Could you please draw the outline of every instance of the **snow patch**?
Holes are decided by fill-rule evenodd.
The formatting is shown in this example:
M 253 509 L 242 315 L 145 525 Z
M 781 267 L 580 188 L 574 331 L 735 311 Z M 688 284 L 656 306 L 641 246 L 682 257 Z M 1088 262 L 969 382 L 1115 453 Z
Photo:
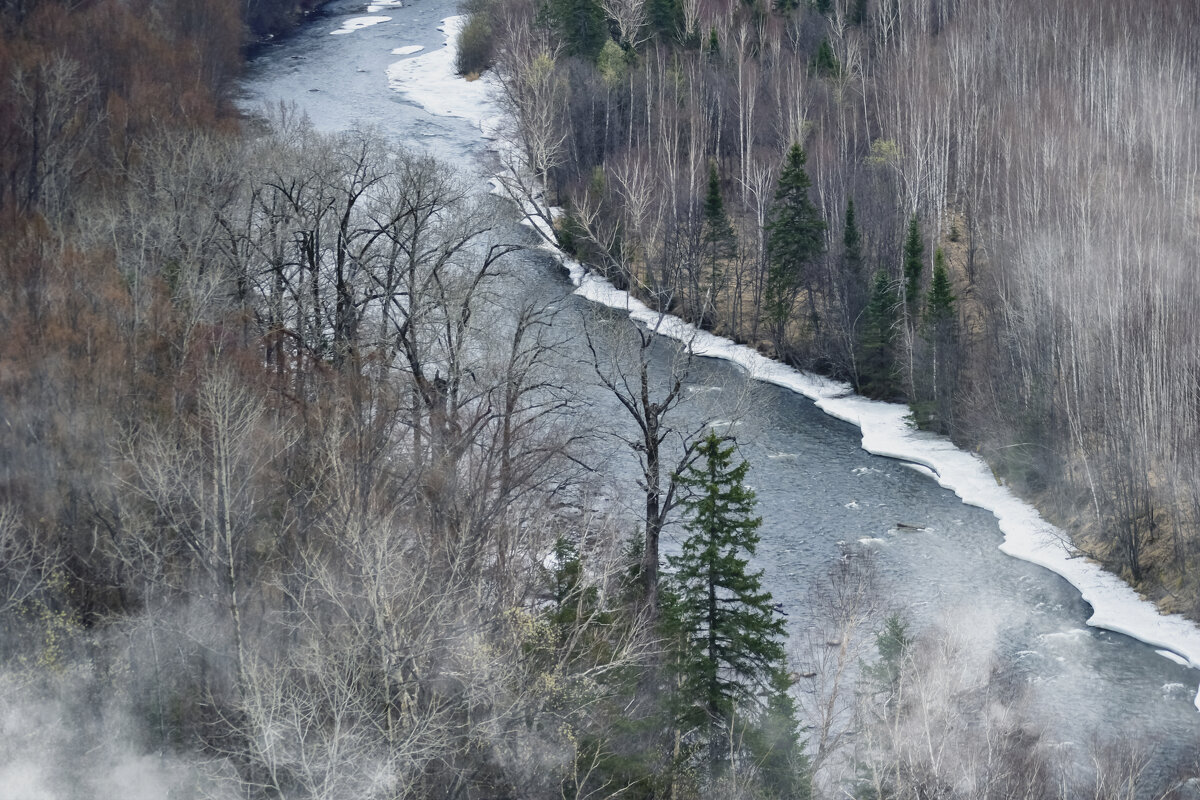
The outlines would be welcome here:
M 1177 664 L 1184 666 L 1189 666 L 1189 663 L 1187 659 L 1169 650 L 1164 650 L 1161 649 L 1154 651 L 1159 655 L 1172 661 Z
M 433 115 L 462 118 L 472 122 L 489 138 L 493 137 L 502 115 L 493 98 L 498 89 L 494 76 L 489 73 L 475 81 L 467 81 L 455 73 L 456 38 L 467 18 L 463 14 L 445 18 L 438 28 L 446 37 L 445 46 L 436 50 L 391 64 L 387 69 L 388 85 Z
M 420 45 L 409 45 L 395 48 L 391 52 L 392 55 L 410 55 L 424 50 L 424 46 Z
M 1200 668 L 1200 627 L 1179 615 L 1161 615 L 1153 604 L 1141 599 L 1125 582 L 1076 553 L 1063 532 L 1043 519 L 1032 505 L 1016 497 L 998 482 L 982 458 L 956 448 L 947 438 L 914 429 L 907 406 L 871 400 L 855 395 L 849 385 L 800 371 L 764 357 L 754 349 L 703 331 L 675 316 L 659 313 L 585 269 L 578 261 L 553 251 L 569 274 L 578 295 L 593 302 L 626 312 L 631 318 L 665 336 L 690 344 L 697 355 L 722 358 L 740 366 L 753 378 L 798 392 L 814 401 L 818 409 L 861 428 L 863 450 L 925 467 L 940 485 L 956 493 L 964 503 L 993 512 L 1005 537 L 1000 550 L 1011 556 L 1045 567 L 1072 583 L 1093 611 L 1086 624 L 1122 633 L 1157 648 L 1172 651 L 1193 668 Z M 440 29 L 446 34 L 447 47 L 396 63 L 388 68 L 389 84 L 432 113 L 472 120 L 489 138 L 493 138 L 501 115 L 493 98 L 499 87 L 491 75 L 469 83 L 454 74 L 455 37 L 466 19 L 461 15 L 445 19 Z M 529 223 L 552 242 L 554 237 L 544 220 L 524 209 Z M 1200 710 L 1200 691 L 1194 701 Z M 492 191 L 502 191 L 495 180 Z
M 384 16 L 364 16 L 347 19 L 343 21 L 342 27 L 330 32 L 334 35 L 348 34 L 364 28 L 385 22 L 390 21 L 392 17 Z

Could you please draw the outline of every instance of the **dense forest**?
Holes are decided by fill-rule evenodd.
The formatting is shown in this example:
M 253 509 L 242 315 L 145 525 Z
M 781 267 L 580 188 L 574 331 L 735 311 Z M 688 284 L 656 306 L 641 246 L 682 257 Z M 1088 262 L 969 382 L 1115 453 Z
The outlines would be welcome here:
M 567 214 L 557 225 L 562 243 L 616 283 L 656 305 L 800 365 L 847 380 L 863 394 L 909 402 L 916 422 L 983 454 L 997 474 L 1072 533 L 1077 547 L 1171 609 L 1200 616 L 1197 555 L 1200 495 L 1197 359 L 1196 197 L 1200 141 L 1196 134 L 1200 8 L 1187 0 L 1144 3 L 1104 2 L 845 0 L 723 2 L 719 0 L 473 0 L 474 18 L 463 34 L 460 70 L 494 67 L 513 117 L 521 169 L 545 182 Z
M 718 428 L 683 429 L 676 417 L 692 355 L 681 345 L 666 376 L 648 370 L 653 334 L 620 321 L 589 327 L 590 364 L 567 363 L 552 312 L 515 294 L 508 259 L 524 243 L 493 196 L 378 131 L 317 132 L 292 108 L 245 120 L 232 101 L 247 48 L 287 32 L 313 3 L 161 0 L 7 0 L 0 9 L 0 450 L 0 797 L 389 798 L 819 797 L 904 798 L 1188 797 L 1191 764 L 1148 774 L 1150 744 L 1114 736 L 1067 755 L 1029 720 L 1022 680 L 935 626 L 919 630 L 878 604 L 871 554 L 850 548 L 812 595 L 812 642 L 785 642 L 783 622 L 752 563 L 760 523 L 748 465 Z M 1186 86 L 1189 9 L 1124 28 L 1065 4 L 1058 12 L 1079 36 L 1103 36 L 1114 57 L 1097 63 L 1069 36 L 1051 44 L 1034 3 L 996 19 L 966 5 L 828 8 L 573 3 L 481 5 L 467 31 L 482 69 L 491 47 L 534 174 L 568 204 L 563 240 L 624 286 L 788 358 L 848 377 L 872 394 L 910 398 L 925 423 L 980 442 L 1012 480 L 1176 546 L 1177 567 L 1189 565 L 1190 482 L 1164 479 L 1187 460 L 1191 418 L 1168 403 L 1193 402 L 1182 363 L 1188 289 L 1181 207 L 1193 174 L 1184 125 L 1123 139 L 1149 89 Z M 606 474 L 576 388 L 581 371 L 626 414 L 621 444 L 642 470 L 625 492 L 645 502 L 637 526 L 593 500 Z M 1116 281 L 1066 244 L 1078 241 L 1148 272 L 1101 308 L 1075 296 Z M 1029 159 L 1025 113 L 1061 120 L 1079 147 Z M 1098 447 L 1121 447 L 1144 464 L 1116 483 Z M 1086 179 L 1110 190 L 1083 198 L 1067 191 L 1085 158 L 1103 158 Z M 680 551 L 660 557 L 658 537 L 668 525 L 680 531 Z M 1073 80 L 1095 92 L 1069 108 Z M 1079 328 L 1082 308 L 1109 327 Z M 989 49 L 947 55 L 951 42 Z

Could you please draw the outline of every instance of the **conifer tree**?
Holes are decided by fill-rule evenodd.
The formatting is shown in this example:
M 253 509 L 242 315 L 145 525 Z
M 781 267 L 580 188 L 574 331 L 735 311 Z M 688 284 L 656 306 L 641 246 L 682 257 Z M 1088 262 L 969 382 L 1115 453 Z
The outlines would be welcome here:
M 812 64 L 813 72 L 820 77 L 830 77 L 837 76 L 840 71 L 840 64 L 832 48 L 830 41 L 827 37 L 821 43 L 813 58 Z
M 910 325 L 916 318 L 916 312 L 919 307 L 920 287 L 920 280 L 923 266 L 922 259 L 924 251 L 919 223 L 915 214 L 910 220 L 903 250 L 903 267 L 905 299 Z
M 775 329 L 776 343 L 782 345 L 783 333 L 800 288 L 809 282 L 809 268 L 816 256 L 824 250 L 826 225 L 819 211 L 809 198 L 810 179 L 805 170 L 806 154 L 797 142 L 790 148 L 785 161 L 765 227 L 768 255 L 768 271 L 765 295 L 765 308 L 768 321 Z
M 696 744 L 705 749 L 714 776 L 729 751 L 730 728 L 747 728 L 745 737 L 754 758 L 755 742 L 761 743 L 760 765 L 774 765 L 777 781 L 784 782 L 788 771 L 783 764 L 801 764 L 784 662 L 784 623 L 775 613 L 771 595 L 761 585 L 761 571 L 750 571 L 747 556 L 754 555 L 761 518 L 754 516 L 755 496 L 744 484 L 749 462 L 732 465 L 733 447 L 711 432 L 698 448 L 699 457 L 678 480 L 693 493 L 685 503 L 688 536 L 679 555 L 667 559 L 675 571 L 670 583 L 672 589 L 664 618 L 670 638 L 676 643 L 677 726 Z
M 856 219 L 854 202 L 851 198 L 847 203 L 842 238 L 843 247 L 841 261 L 841 285 L 846 318 L 851 333 L 858 327 L 860 316 L 864 310 L 868 299 L 869 287 L 863 272 L 862 237 Z
M 881 270 L 876 273 L 872 286 L 870 298 L 865 314 L 865 323 L 860 343 L 859 391 L 869 397 L 888 398 L 894 393 L 895 367 L 893 349 L 898 310 L 900 303 L 885 270 Z
M 859 277 L 862 261 L 862 253 L 861 232 L 857 224 L 853 199 L 848 199 L 846 208 L 843 238 L 843 263 L 847 272 Z
M 722 265 L 735 256 L 737 240 L 735 232 L 725 210 L 721 193 L 719 176 L 715 162 L 710 162 L 709 176 L 706 194 L 702 208 L 703 219 L 702 230 L 702 239 L 708 275 L 708 304 L 715 309 L 722 276 Z
M 951 415 L 958 341 L 955 302 L 942 248 L 935 250 L 935 264 L 925 308 L 924 335 L 931 347 L 930 373 L 931 391 L 935 415 L 932 419 L 924 421 L 939 432 L 948 432 Z
M 956 299 L 952 293 L 944 256 L 942 249 L 938 248 L 935 252 L 935 265 L 926 304 L 926 316 L 929 324 L 936 327 L 944 325 L 948 322 L 953 321 L 955 311 L 954 304 Z

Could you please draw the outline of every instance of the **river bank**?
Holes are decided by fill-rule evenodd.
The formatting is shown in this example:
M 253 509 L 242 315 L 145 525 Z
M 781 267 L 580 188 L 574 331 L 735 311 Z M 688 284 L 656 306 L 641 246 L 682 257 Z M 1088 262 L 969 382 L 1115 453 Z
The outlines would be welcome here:
M 813 382 L 812 392 L 846 400 L 844 387 L 768 363 L 762 370 L 782 370 L 776 382 L 763 383 L 762 431 L 739 437 L 760 496 L 765 523 L 761 557 L 772 592 L 790 612 L 789 629 L 799 658 L 810 636 L 809 591 L 839 554 L 842 542 L 877 552 L 889 607 L 903 609 L 921 630 L 951 626 L 982 658 L 995 653 L 997 667 L 1028 686 L 1038 719 L 1053 742 L 1079 744 L 1094 732 L 1122 730 L 1128 738 L 1163 741 L 1155 756 L 1156 771 L 1182 762 L 1196 727 L 1195 672 L 1128 638 L 1082 624 L 1095 612 L 1080 601 L 1078 591 L 1051 573 L 1000 552 L 1005 537 L 993 513 L 974 510 L 930 480 L 928 467 L 906 468 L 929 456 L 918 453 L 903 461 L 876 459 L 860 448 L 867 433 L 820 411 L 792 385 Z M 357 122 L 386 126 L 404 145 L 427 149 L 486 180 L 497 168 L 484 148 L 494 147 L 498 114 L 482 81 L 465 82 L 452 74 L 453 54 L 444 45 L 446 6 L 421 2 L 384 15 L 394 18 L 345 35 L 331 36 L 347 20 L 363 15 L 361 5 L 340 3 L 328 23 L 260 66 L 256 96 L 295 98 L 319 127 L 337 130 Z M 522 257 L 519 271 L 533 292 L 544 294 L 550 304 L 591 316 L 592 299 L 607 299 L 622 317 L 639 311 L 637 304 L 557 254 Z M 709 398 L 741 381 L 748 353 L 698 366 L 691 391 Z M 610 409 L 601 395 L 591 415 L 619 422 L 620 409 Z M 886 422 L 903 427 L 904 407 L 884 407 Z M 558 269 L 567 270 L 581 284 L 563 288 Z M 713 339 L 713 356 L 731 343 Z M 921 530 L 898 527 L 896 521 L 919 523 Z M 564 336 L 582 336 L 570 325 L 571 311 Z
M 1200 670 L 1200 626 L 1178 614 L 1162 614 L 1153 603 L 1143 599 L 1122 579 L 1079 555 L 1065 532 L 1046 521 L 1036 508 L 999 483 L 981 457 L 959 450 L 948 438 L 915 429 L 908 406 L 872 400 L 855 395 L 850 386 L 794 369 L 764 356 L 755 349 L 709 333 L 677 317 L 655 311 L 561 253 L 558 254 L 581 296 L 592 302 L 628 312 L 631 319 L 675 340 L 689 342 L 697 354 L 724 359 L 743 367 L 753 378 L 795 391 L 814 401 L 819 409 L 861 428 L 863 450 L 925 467 L 933 481 L 955 493 L 963 502 L 992 512 L 1006 537 L 1000 549 L 1006 554 L 1041 566 L 1068 580 L 1092 608 L 1088 625 L 1125 634 L 1163 651 L 1163 655 Z M 433 54 L 403 62 L 388 70 L 391 85 L 434 113 L 457 116 L 471 121 L 492 137 L 500 114 L 494 98 L 495 85 L 485 79 L 469 83 L 454 75 L 454 34 L 462 25 L 462 17 L 451 17 L 442 22 L 447 46 Z M 1199 691 L 1194 702 L 1200 708 Z

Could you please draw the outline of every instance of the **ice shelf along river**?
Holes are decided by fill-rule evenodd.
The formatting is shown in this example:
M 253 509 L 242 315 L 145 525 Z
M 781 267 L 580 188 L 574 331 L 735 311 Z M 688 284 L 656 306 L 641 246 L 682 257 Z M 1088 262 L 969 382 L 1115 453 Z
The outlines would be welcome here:
M 840 387 L 771 363 L 746 349 L 703 334 L 694 340 L 703 357 L 689 375 L 688 393 L 701 399 L 684 407 L 682 414 L 731 415 L 735 396 L 754 391 L 754 410 L 738 424 L 738 440 L 764 520 L 757 564 L 765 569 L 768 587 L 787 612 L 794 656 L 802 667 L 811 636 L 810 594 L 849 546 L 873 550 L 879 576 L 878 606 L 903 612 L 916 631 L 943 630 L 971 653 L 958 667 L 1002 675 L 1028 696 L 1023 706 L 1052 742 L 1082 750 L 1094 739 L 1145 739 L 1154 772 L 1193 759 L 1200 748 L 1200 713 L 1196 707 L 1200 668 L 1200 629 L 1179 619 L 1162 617 L 1112 577 L 1068 553 L 1049 526 L 1000 486 L 975 457 L 954 449 L 944 440 L 907 430 L 902 407 L 859 400 Z M 336 0 L 296 35 L 261 52 L 246 76 L 243 104 L 250 111 L 268 105 L 293 104 L 323 130 L 374 125 L 403 146 L 422 149 L 477 177 L 482 192 L 495 168 L 486 133 L 497 115 L 487 79 L 468 83 L 453 76 L 445 20 L 457 11 L 448 0 L 411 0 L 370 3 Z M 583 360 L 583 321 L 589 318 L 654 320 L 654 315 L 605 284 L 583 277 L 579 269 L 534 249 L 518 257 L 520 292 L 557 307 L 562 336 Z M 598 387 L 590 396 L 598 419 L 625 422 L 613 399 Z M 615 448 L 608 460 L 625 463 L 630 496 L 635 492 L 630 455 Z M 660 325 L 667 334 L 690 336 L 674 319 Z M 654 357 L 665 360 L 671 347 L 665 342 Z

